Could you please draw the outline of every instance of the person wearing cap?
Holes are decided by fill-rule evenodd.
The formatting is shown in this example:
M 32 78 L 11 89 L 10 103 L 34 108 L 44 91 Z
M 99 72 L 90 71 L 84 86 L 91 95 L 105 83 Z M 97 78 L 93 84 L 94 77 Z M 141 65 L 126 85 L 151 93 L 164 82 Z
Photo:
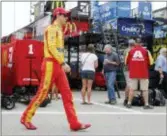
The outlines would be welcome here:
M 153 59 L 150 52 L 145 48 L 143 47 L 140 39 L 138 38 L 134 47 L 128 53 L 125 58 L 125 64 L 128 65 L 129 75 L 129 84 L 130 90 L 129 88 L 128 102 L 126 106 L 127 108 L 131 108 L 133 98 L 134 94 L 134 90 L 137 90 L 138 88 L 138 81 L 140 84 L 140 90 L 143 91 L 144 103 L 145 103 L 144 108 L 145 109 L 152 109 L 153 107 L 149 105 L 148 95 L 149 77 L 149 66 L 153 64 Z
M 111 45 L 107 44 L 106 46 L 105 44 L 104 50 L 106 54 L 104 58 L 103 69 L 104 73 L 103 71 L 106 81 L 106 83 L 108 95 L 108 101 L 105 102 L 105 104 L 116 104 L 115 88 L 114 85 L 115 85 L 116 77 L 116 73 L 118 69 L 118 67 L 120 63 L 118 55 L 114 52 Z
M 41 68 L 42 72 L 41 81 L 38 90 L 36 94 L 24 112 L 21 117 L 21 123 L 28 129 L 33 130 L 37 129 L 31 122 L 32 118 L 40 104 L 43 102 L 48 94 L 48 92 L 51 88 L 53 83 L 55 83 L 57 87 L 61 94 L 64 107 L 68 122 L 71 130 L 76 131 L 89 128 L 92 125 L 88 124 L 81 124 L 77 117 L 73 101 L 72 93 L 70 89 L 68 81 L 65 73 L 70 73 L 71 69 L 68 64 L 67 65 L 64 61 L 64 40 L 62 27 L 66 24 L 67 19 L 67 15 L 69 15 L 69 12 L 65 11 L 65 9 L 61 8 L 57 8 L 53 11 L 53 15 L 52 24 L 48 26 L 44 33 L 44 57 Z
M 125 66 L 125 70 L 124 73 L 126 81 L 125 95 L 124 105 L 126 105 L 128 99 L 129 89 L 129 74 L 128 67 Z M 124 54 L 124 59 L 128 53 L 135 45 L 135 40 L 133 39 L 129 39 L 128 43 L 128 47 L 129 48 L 125 49 Z

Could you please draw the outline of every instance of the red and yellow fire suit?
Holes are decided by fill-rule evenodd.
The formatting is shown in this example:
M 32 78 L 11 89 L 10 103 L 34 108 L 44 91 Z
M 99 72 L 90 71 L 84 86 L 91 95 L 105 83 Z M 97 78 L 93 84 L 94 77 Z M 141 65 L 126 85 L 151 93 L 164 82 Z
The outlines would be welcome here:
M 81 126 L 80 122 L 78 121 L 74 107 L 73 102 L 72 92 L 71 92 L 67 78 L 65 73 L 61 66 L 62 63 L 64 63 L 64 38 L 62 28 L 56 24 L 51 24 L 46 30 L 44 36 L 44 59 L 43 61 L 41 71 L 42 69 L 42 75 L 40 85 L 38 91 L 36 95 L 30 103 L 27 108 L 23 114 L 23 120 L 26 122 L 31 122 L 31 120 L 36 110 L 46 97 L 53 83 L 55 83 L 60 92 L 62 96 L 63 103 L 67 117 L 68 121 L 70 125 L 70 128 L 77 128 Z

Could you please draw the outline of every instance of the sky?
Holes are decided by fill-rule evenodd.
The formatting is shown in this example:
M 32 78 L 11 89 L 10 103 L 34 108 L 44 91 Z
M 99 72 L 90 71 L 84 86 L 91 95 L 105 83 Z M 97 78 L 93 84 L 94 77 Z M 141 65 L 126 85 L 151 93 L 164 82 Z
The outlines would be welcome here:
M 4 36 L 9 34 L 29 24 L 30 22 L 30 2 L 2 2 L 2 36 Z M 166 6 L 167 4 L 166 2 L 152 2 L 153 11 L 154 10 L 155 10 Z M 66 6 L 68 10 L 78 5 L 77 4 L 76 2 L 67 2 L 67 6 Z M 136 8 L 138 6 L 138 2 L 132 2 L 131 6 L 132 8 Z

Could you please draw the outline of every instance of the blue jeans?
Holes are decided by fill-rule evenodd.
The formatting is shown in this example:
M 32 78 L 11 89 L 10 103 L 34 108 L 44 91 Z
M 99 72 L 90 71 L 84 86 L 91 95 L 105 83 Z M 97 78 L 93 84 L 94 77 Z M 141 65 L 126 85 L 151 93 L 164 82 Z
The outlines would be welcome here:
M 116 100 L 115 91 L 114 84 L 115 86 L 116 75 L 116 71 L 111 71 L 113 72 L 109 72 L 105 73 L 106 85 L 107 85 L 108 97 L 109 101 L 114 100 Z

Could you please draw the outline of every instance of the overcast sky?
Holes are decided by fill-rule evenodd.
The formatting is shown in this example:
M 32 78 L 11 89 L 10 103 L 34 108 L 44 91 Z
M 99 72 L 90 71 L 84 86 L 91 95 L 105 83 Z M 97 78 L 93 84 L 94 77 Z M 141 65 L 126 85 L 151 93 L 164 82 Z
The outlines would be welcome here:
M 2 2 L 2 36 L 8 35 L 14 31 L 19 29 L 30 23 L 30 2 Z M 167 3 L 165 2 L 152 2 L 153 11 L 154 10 L 167 6 L 166 5 Z M 67 9 L 70 9 L 76 6 L 78 4 L 75 2 L 67 2 Z M 132 8 L 136 8 L 138 6 L 138 2 L 132 2 Z

